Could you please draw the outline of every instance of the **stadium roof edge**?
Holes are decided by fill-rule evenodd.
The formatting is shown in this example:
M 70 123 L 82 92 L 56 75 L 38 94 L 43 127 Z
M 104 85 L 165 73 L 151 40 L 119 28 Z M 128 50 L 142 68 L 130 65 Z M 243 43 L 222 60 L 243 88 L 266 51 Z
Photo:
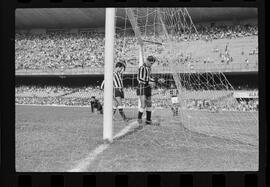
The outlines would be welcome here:
M 48 29 L 63 28 L 93 28 L 104 27 L 105 19 L 105 8 L 70 8 L 72 9 L 64 8 L 40 8 L 38 9 L 32 8 L 30 9 L 17 9 L 15 16 L 15 29 L 25 29 L 44 28 Z M 194 22 L 206 22 L 227 21 L 225 20 L 235 21 L 249 19 L 257 19 L 257 8 L 227 8 L 221 7 L 219 8 L 187 8 Z

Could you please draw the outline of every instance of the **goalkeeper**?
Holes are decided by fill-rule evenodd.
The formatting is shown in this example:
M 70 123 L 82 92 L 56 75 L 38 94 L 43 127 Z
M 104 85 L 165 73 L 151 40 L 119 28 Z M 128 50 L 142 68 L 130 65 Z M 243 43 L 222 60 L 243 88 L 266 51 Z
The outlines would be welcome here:
M 156 59 L 156 58 L 152 56 L 148 56 L 146 61 L 143 65 L 139 67 L 139 69 L 137 77 L 138 82 L 137 93 L 138 98 L 139 96 L 139 101 L 138 118 L 137 120 L 140 125 L 142 124 L 142 116 L 145 109 L 146 111 L 146 119 L 145 124 L 148 125 L 159 125 L 159 123 L 155 122 L 156 123 L 152 122 L 151 116 L 152 110 L 151 105 L 152 107 L 151 95 L 152 97 L 150 82 L 158 82 L 157 79 L 152 78 L 151 75 L 151 66 L 155 63 Z
M 90 100 L 91 108 L 92 113 L 94 113 L 94 109 L 98 109 L 96 110 L 100 112 L 100 114 L 103 114 L 103 109 L 102 105 L 99 101 L 99 100 L 94 97 L 96 96 L 92 96 Z

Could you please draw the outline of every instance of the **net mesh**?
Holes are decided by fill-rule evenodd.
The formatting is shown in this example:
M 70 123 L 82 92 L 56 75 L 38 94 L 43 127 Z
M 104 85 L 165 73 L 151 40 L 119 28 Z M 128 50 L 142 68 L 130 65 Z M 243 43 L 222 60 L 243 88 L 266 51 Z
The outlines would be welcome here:
M 116 61 L 123 59 L 128 62 L 127 70 L 124 75 L 124 82 L 132 81 L 132 86 L 124 89 L 125 93 L 125 101 L 126 111 L 130 111 L 129 115 L 136 119 L 137 115 L 138 98 L 136 96 L 137 76 L 138 67 L 140 62 L 145 60 L 147 56 L 152 55 L 156 57 L 157 61 L 152 68 L 152 75 L 165 81 L 153 86 L 152 90 L 153 118 L 162 124 L 158 127 L 147 127 L 139 132 L 140 144 L 144 140 L 152 145 L 153 150 L 169 149 L 169 147 L 177 149 L 184 145 L 194 147 L 209 147 L 219 149 L 244 149 L 257 148 L 258 144 L 258 120 L 257 113 L 252 111 L 248 112 L 241 112 L 237 111 L 243 101 L 235 99 L 233 95 L 234 89 L 220 68 L 214 69 L 203 63 L 208 55 L 207 52 L 199 53 L 202 49 L 212 44 L 203 40 L 193 23 L 191 18 L 186 8 L 118 8 L 116 16 L 116 30 L 115 57 Z M 171 88 L 175 85 L 178 91 L 178 103 L 172 104 Z M 138 139 L 138 133 L 131 133 L 127 136 L 125 141 Z M 178 108 L 178 115 L 173 116 L 173 112 Z M 142 59 L 140 59 L 140 50 L 142 50 Z

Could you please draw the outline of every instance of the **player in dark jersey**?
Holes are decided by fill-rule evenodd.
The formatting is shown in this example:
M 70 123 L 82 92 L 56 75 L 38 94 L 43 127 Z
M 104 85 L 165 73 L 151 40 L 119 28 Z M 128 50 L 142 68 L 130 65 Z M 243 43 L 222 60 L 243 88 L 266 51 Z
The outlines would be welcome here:
M 170 92 L 171 100 L 172 104 L 171 109 L 173 113 L 173 116 L 178 116 L 179 104 L 178 96 L 179 92 L 175 85 L 173 84 L 171 84 Z
M 146 61 L 143 65 L 139 67 L 139 70 L 137 78 L 138 81 L 137 96 L 139 96 L 139 101 L 138 118 L 137 120 L 139 124 L 142 124 L 142 116 L 145 109 L 146 111 L 146 119 L 145 124 L 150 125 L 159 125 L 159 123 L 157 122 L 153 123 L 151 119 L 151 115 L 152 111 L 151 107 L 152 105 L 151 97 L 152 95 L 151 89 L 150 82 L 157 82 L 156 79 L 152 78 L 151 75 L 151 67 L 155 62 L 156 61 L 155 57 L 151 56 L 148 56 Z
M 114 116 L 117 110 L 117 108 L 119 112 L 124 121 L 129 121 L 129 120 L 126 116 L 123 110 L 123 106 L 122 101 L 124 99 L 123 84 L 123 75 L 122 75 L 126 68 L 126 62 L 124 61 L 120 61 L 116 63 L 114 72 L 113 73 L 113 83 L 114 93 L 113 97 L 114 103 L 113 110 L 113 114 Z M 101 86 L 102 90 L 104 86 L 104 80 Z
M 93 95 L 90 100 L 92 114 L 94 111 L 94 109 L 97 109 L 98 112 L 99 110 L 100 114 L 103 114 L 103 108 L 101 104 L 98 99 L 96 99 Z

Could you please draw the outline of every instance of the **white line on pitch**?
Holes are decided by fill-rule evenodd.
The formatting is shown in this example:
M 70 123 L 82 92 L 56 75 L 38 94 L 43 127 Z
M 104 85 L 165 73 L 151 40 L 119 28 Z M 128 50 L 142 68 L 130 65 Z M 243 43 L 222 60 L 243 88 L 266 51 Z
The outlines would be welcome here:
M 86 170 L 92 162 L 97 156 L 98 155 L 100 154 L 109 147 L 109 144 L 102 144 L 100 145 L 95 149 L 91 152 L 90 153 L 85 159 L 81 160 L 79 164 L 74 168 L 70 170 L 67 171 L 69 172 L 82 172 L 86 171 Z
M 67 171 L 70 172 L 83 172 L 87 170 L 87 169 L 99 154 L 100 154 L 108 148 L 110 144 L 102 144 L 89 153 L 87 157 L 79 162 L 73 169 Z M 128 125 L 113 137 L 113 139 L 116 139 L 120 137 L 125 135 L 125 134 L 129 132 L 129 130 L 137 124 L 136 120 L 135 122 L 133 122 Z
M 110 144 L 102 144 L 100 145 L 88 154 L 88 156 L 84 159 L 80 161 L 77 165 L 77 166 L 70 170 L 67 171 L 70 172 L 83 172 L 87 170 L 87 169 L 99 154 L 100 154 L 109 147 Z M 113 137 L 113 139 L 116 139 L 123 136 L 130 131 L 131 128 L 135 128 L 137 123 L 137 121 L 135 121 L 129 124 Z M 153 114 L 155 110 L 153 110 L 152 112 Z M 144 118 L 145 120 L 145 117 Z
M 123 136 L 129 132 L 131 128 L 136 126 L 137 122 L 135 122 L 137 121 L 133 122 L 128 125 L 124 128 L 118 133 L 112 138 L 115 139 L 116 139 Z

